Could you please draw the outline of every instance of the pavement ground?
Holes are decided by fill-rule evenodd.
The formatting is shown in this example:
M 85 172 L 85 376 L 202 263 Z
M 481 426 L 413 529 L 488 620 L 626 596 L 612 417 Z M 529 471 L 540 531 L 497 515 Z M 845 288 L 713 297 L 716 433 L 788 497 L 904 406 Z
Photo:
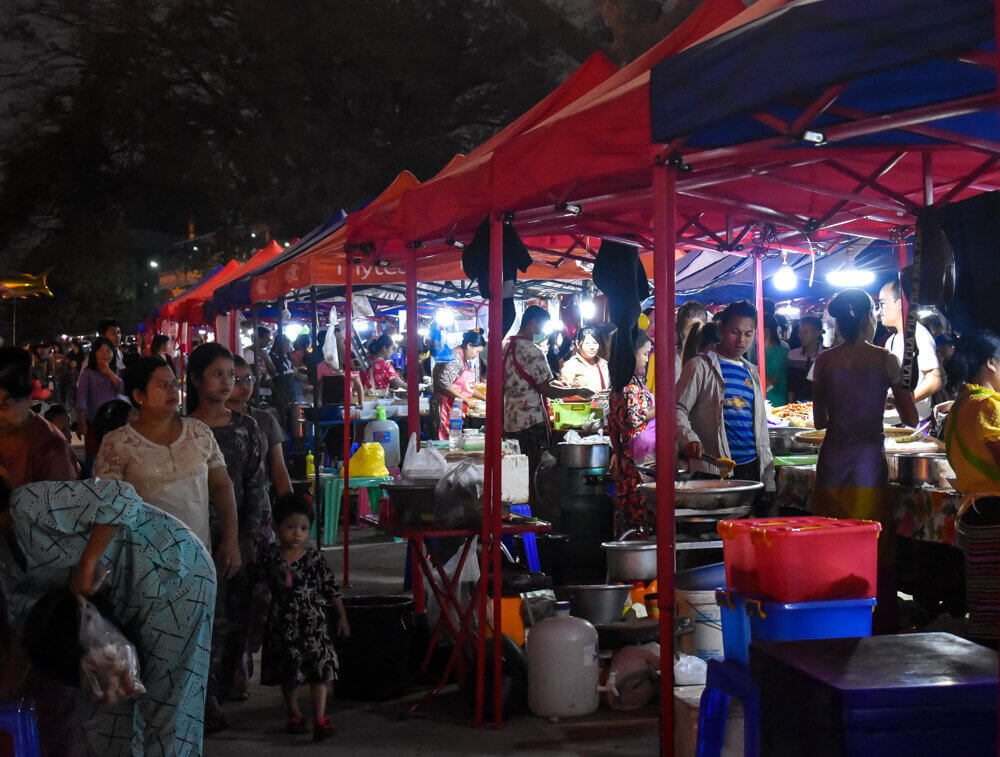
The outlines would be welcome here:
M 412 715 L 406 714 L 410 703 L 420 697 L 419 690 L 400 700 L 377 703 L 331 700 L 327 711 L 338 727 L 338 734 L 328 741 L 313 743 L 311 736 L 291 736 L 284 733 L 285 713 L 279 688 L 261 687 L 256 677 L 251 683 L 249 701 L 225 704 L 234 724 L 229 728 L 205 739 L 205 757 L 267 757 L 323 755 L 412 755 L 416 756 L 463 755 L 520 755 L 546 757 L 581 755 L 655 755 L 658 751 L 658 703 L 633 712 L 615 712 L 603 707 L 591 717 L 550 722 L 526 712 L 510 719 L 502 729 L 474 726 L 466 699 L 452 686 Z M 344 593 L 357 595 L 376 594 L 402 594 L 406 544 L 394 542 L 370 529 L 351 530 L 351 585 Z M 323 551 L 340 578 L 343 564 L 342 548 L 334 547 Z

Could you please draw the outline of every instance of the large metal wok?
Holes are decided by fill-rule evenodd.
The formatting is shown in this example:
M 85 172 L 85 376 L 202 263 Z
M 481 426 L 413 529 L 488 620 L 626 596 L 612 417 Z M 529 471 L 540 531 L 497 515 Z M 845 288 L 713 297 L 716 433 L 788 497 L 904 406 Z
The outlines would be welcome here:
M 763 488 L 763 483 L 757 481 L 735 480 L 693 480 L 675 482 L 675 509 L 711 510 L 723 508 L 734 508 L 752 505 Z M 645 500 L 647 507 L 656 510 L 656 483 L 639 484 L 639 489 Z

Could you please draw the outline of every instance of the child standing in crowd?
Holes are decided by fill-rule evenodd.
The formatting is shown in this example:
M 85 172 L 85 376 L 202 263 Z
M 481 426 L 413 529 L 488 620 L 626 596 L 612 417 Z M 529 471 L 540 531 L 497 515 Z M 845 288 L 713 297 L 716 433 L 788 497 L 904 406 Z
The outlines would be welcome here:
M 312 505 L 301 495 L 291 493 L 280 496 L 273 507 L 273 528 L 278 541 L 265 549 L 255 569 L 258 578 L 268 583 L 272 597 L 263 647 L 261 681 L 263 685 L 281 686 L 288 713 L 287 732 L 293 734 L 307 733 L 307 722 L 299 710 L 298 688 L 308 684 L 313 705 L 313 737 L 317 742 L 337 733 L 331 718 L 325 716 L 329 683 L 336 679 L 338 663 L 330 626 L 335 622 L 337 634 L 349 638 L 350 630 L 338 585 L 333 572 L 319 551 L 308 546 L 309 534 L 315 515 Z M 336 613 L 335 619 L 328 614 L 332 608 Z

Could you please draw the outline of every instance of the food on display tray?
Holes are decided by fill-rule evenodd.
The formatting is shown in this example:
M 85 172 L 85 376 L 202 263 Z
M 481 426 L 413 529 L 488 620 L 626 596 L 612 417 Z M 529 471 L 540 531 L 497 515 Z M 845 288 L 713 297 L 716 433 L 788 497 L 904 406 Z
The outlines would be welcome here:
M 813 404 L 810 400 L 805 402 L 795 402 L 776 408 L 771 411 L 771 415 L 783 421 L 787 422 L 791 427 L 813 428 Z

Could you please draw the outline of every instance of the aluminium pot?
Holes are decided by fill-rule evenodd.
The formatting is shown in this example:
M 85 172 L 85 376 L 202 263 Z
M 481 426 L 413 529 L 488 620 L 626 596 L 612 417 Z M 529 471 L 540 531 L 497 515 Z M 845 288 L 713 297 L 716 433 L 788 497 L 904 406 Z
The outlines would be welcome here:
M 896 482 L 904 486 L 913 487 L 920 487 L 924 485 L 938 486 L 942 470 L 942 464 L 948 464 L 946 455 L 938 453 L 902 453 L 894 455 L 897 467 Z
M 611 447 L 607 444 L 573 444 L 562 442 L 557 445 L 560 451 L 560 461 L 564 467 L 578 469 L 605 469 L 609 466 Z
M 809 429 L 797 427 L 773 427 L 768 429 L 770 447 L 773 454 L 777 456 L 804 453 L 815 454 L 815 448 L 811 445 L 795 440 L 796 434 Z
M 762 482 L 734 479 L 701 479 L 695 480 L 674 482 L 675 509 L 711 510 L 753 506 L 764 487 Z M 648 509 L 656 511 L 656 483 L 642 483 L 638 487 Z
M 571 615 L 585 619 L 595 625 L 602 625 L 621 621 L 627 599 L 631 586 L 627 585 L 595 584 L 597 585 L 574 585 L 554 588 L 558 600 L 569 601 Z
M 653 580 L 657 578 L 657 553 L 655 540 L 638 540 L 636 541 L 617 541 L 605 542 L 601 544 L 606 554 L 608 580 L 629 583 L 640 581 L 644 582 Z

